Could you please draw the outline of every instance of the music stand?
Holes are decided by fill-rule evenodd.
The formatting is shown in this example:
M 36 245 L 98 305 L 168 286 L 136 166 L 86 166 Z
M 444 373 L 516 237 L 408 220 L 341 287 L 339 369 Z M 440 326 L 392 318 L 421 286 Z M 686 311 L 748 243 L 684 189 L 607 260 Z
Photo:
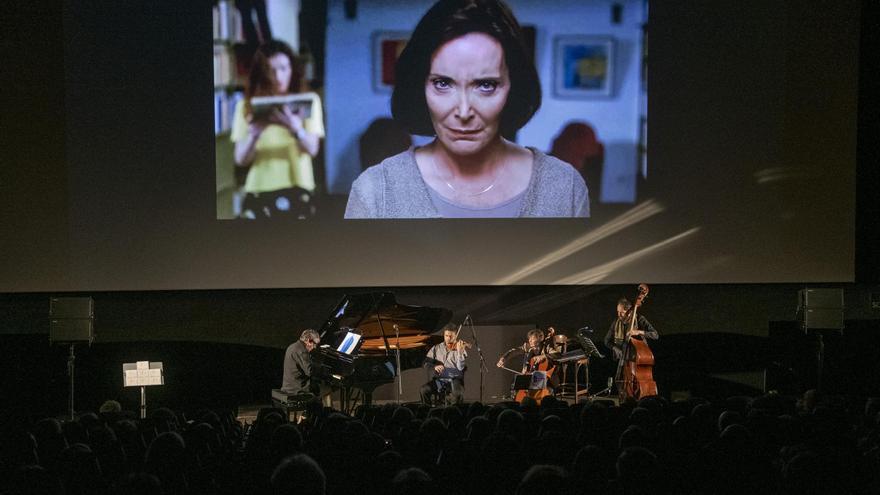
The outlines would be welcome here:
M 164 385 L 163 362 L 158 362 L 139 361 L 134 363 L 123 363 L 123 379 L 124 387 L 139 387 L 141 400 L 140 405 L 140 419 L 146 419 L 146 411 L 145 386 L 153 386 Z
M 536 372 L 516 375 L 514 379 L 513 390 L 541 390 L 547 387 L 547 374 L 543 371 L 534 371 Z
M 604 355 L 600 352 L 595 344 L 589 336 L 594 332 L 590 326 L 585 326 L 578 330 L 576 338 L 581 345 L 583 357 L 575 361 L 574 386 L 573 397 L 576 403 L 579 395 L 578 376 L 580 368 L 584 366 L 585 374 L 585 389 L 582 393 L 588 393 L 590 384 L 590 379 L 589 366 L 591 357 L 596 356 L 604 359 Z M 605 391 L 599 391 L 596 395 L 603 393 Z
M 586 357 L 585 380 L 585 393 L 589 392 L 589 358 L 593 356 L 604 358 L 604 356 L 598 349 L 594 342 L 587 336 L 593 333 L 592 327 L 584 327 L 578 330 L 577 338 L 583 349 Z M 610 393 L 612 381 L 607 388 L 592 395 L 587 395 L 588 399 L 605 393 Z M 581 364 L 577 362 L 575 374 L 575 401 L 577 401 L 578 390 L 577 389 L 577 370 Z

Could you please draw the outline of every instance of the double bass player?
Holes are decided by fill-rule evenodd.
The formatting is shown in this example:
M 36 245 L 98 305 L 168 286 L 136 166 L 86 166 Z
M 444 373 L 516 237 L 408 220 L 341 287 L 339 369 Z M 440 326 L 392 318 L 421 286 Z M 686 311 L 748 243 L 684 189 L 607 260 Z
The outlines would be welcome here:
M 658 395 L 658 389 L 652 373 L 654 357 L 646 340 L 659 340 L 659 334 L 645 317 L 637 312 L 637 308 L 641 306 L 649 290 L 647 284 L 639 284 L 639 295 L 634 305 L 625 298 L 619 299 L 616 309 L 617 317 L 611 326 L 604 340 L 605 346 L 611 350 L 614 358 L 618 363 L 615 379 L 619 400 L 638 399 L 645 396 Z
M 630 323 L 630 316 L 633 305 L 627 298 L 623 297 L 617 301 L 616 312 L 617 316 L 611 325 L 608 332 L 605 337 L 604 342 L 605 347 L 612 351 L 614 361 L 617 361 L 623 356 Z M 643 335 L 646 339 L 653 340 L 659 340 L 659 333 L 643 315 L 637 314 L 637 326 L 629 335 Z

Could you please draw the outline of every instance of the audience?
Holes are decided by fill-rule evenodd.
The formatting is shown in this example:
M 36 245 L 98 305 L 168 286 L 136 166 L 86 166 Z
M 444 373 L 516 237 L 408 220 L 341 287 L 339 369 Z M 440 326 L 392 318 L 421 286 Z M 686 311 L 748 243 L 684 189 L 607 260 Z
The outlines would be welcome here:
M 296 454 L 282 460 L 271 475 L 272 494 L 277 495 L 324 495 L 326 486 L 325 474 L 316 462 L 306 454 Z
M 0 494 L 195 494 L 410 495 L 433 494 L 528 495 L 635 494 L 867 494 L 880 493 L 880 401 L 824 397 L 812 391 L 799 399 L 770 394 L 756 398 L 735 397 L 716 403 L 695 399 L 672 402 L 658 397 L 620 406 L 605 400 L 570 405 L 554 399 L 538 403 L 464 404 L 431 409 L 421 405 L 384 405 L 358 408 L 352 416 L 317 406 L 298 424 L 287 421 L 284 412 L 267 407 L 252 424 L 241 425 L 230 412 L 154 410 L 146 420 L 108 401 L 97 414 L 83 414 L 74 422 L 49 418 L 6 426 L 0 446 Z

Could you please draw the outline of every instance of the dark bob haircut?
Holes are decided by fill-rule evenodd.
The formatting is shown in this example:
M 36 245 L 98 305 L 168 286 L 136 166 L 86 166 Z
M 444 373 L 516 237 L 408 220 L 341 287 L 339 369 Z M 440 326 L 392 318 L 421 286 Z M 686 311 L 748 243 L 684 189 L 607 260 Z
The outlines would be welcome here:
M 429 136 L 435 133 L 429 113 L 425 95 L 425 82 L 430 71 L 431 59 L 436 50 L 446 43 L 469 33 L 483 33 L 497 40 L 502 47 L 511 82 L 511 86 L 507 101 L 501 115 L 500 133 L 504 136 L 511 136 L 528 122 L 541 105 L 541 91 L 540 82 L 531 55 L 527 52 L 520 27 L 509 7 L 499 0 L 440 0 L 422 17 L 396 63 L 395 84 L 391 101 L 392 116 L 410 133 Z

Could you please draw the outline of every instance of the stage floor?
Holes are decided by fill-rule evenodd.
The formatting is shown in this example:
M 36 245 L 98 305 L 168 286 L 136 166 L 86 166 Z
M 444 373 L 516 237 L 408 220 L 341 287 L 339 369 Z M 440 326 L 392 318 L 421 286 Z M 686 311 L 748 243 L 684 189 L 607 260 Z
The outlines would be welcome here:
M 269 402 L 265 403 L 258 403 L 239 405 L 236 418 L 241 424 L 252 424 L 256 419 L 258 414 L 261 409 L 274 407 L 272 403 Z M 588 397 L 583 391 L 577 400 L 584 401 L 596 400 L 611 401 L 617 406 L 618 400 L 616 396 Z M 502 397 L 493 397 L 483 402 L 486 404 L 494 404 L 506 402 L 510 402 L 511 399 Z M 570 405 L 574 403 L 575 401 L 571 394 L 556 396 Z M 373 405 L 382 405 L 390 403 L 398 403 L 394 400 L 374 400 Z M 333 403 L 333 409 L 339 410 L 339 401 L 334 398 Z M 400 402 L 401 405 L 418 405 L 418 402 Z

